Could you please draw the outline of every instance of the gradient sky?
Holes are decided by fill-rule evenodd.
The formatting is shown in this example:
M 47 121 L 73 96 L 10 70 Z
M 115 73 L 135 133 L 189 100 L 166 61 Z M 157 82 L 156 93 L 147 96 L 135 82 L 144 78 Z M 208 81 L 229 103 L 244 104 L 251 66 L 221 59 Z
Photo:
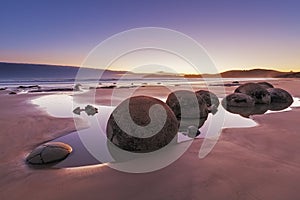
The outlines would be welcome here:
M 193 38 L 205 48 L 220 70 L 260 68 L 271 68 L 286 71 L 300 71 L 300 1 L 283 0 L 279 1 L 271 0 L 249 1 L 222 0 L 198 1 L 152 0 L 89 1 L 39 1 L 26 1 L 2 0 L 0 8 L 0 61 L 73 65 L 79 66 L 90 51 L 99 43 L 112 35 L 129 29 L 148 26 L 161 27 L 177 30 Z

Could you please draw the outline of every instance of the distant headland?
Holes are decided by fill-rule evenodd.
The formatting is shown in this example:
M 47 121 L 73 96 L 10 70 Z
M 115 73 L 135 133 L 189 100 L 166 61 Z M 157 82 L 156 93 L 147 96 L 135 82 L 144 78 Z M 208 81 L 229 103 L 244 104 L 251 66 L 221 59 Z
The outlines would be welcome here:
M 110 77 L 117 78 L 121 76 L 126 74 L 133 75 L 141 75 L 145 78 L 157 78 L 161 77 L 168 78 L 203 78 L 201 77 L 210 78 L 215 78 L 219 77 L 228 78 L 300 78 L 300 72 L 283 72 L 275 70 L 265 69 L 238 70 L 232 70 L 223 72 L 219 74 L 179 74 L 161 73 L 159 72 L 151 74 L 150 73 L 140 74 L 124 71 L 117 71 L 100 69 L 86 68 L 85 70 L 87 75 L 93 76 L 94 74 L 99 72 L 103 73 L 106 77 Z M 68 78 L 72 79 L 75 78 L 77 73 L 80 68 L 76 66 L 66 66 L 58 65 L 40 64 L 16 63 L 0 62 L 0 79 L 12 79 L 19 78 L 17 79 L 36 78 Z

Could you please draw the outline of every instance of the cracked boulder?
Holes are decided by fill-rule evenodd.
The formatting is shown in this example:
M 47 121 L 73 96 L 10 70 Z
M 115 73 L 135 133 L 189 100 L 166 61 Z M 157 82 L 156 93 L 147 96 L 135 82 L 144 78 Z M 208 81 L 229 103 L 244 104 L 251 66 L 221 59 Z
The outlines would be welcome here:
M 54 164 L 59 162 L 63 160 L 68 157 L 68 156 L 72 151 L 72 147 L 67 144 L 60 142 L 50 142 L 39 146 L 35 149 L 27 156 L 26 161 L 28 163 L 32 165 L 39 165 Z

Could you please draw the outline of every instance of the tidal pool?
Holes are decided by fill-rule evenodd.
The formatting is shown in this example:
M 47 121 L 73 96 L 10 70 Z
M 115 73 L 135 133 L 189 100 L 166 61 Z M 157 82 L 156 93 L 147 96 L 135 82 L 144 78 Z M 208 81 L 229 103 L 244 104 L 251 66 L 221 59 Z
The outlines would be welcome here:
M 83 108 L 88 104 L 78 103 L 73 100 L 73 96 L 66 94 L 57 94 L 53 95 L 48 95 L 32 100 L 32 103 L 37 105 L 46 111 L 50 115 L 55 117 L 74 118 L 80 118 L 88 124 L 88 128 L 83 129 L 79 129 L 64 136 L 52 140 L 66 143 L 73 147 L 73 151 L 69 157 L 54 166 L 56 168 L 75 167 L 92 165 L 97 164 L 114 162 L 115 161 L 108 148 L 106 136 L 106 125 L 109 117 L 115 107 L 112 106 L 92 105 L 98 109 L 98 113 L 92 116 L 88 116 L 84 111 L 79 115 L 75 115 L 73 112 L 74 108 L 79 107 Z M 220 105 L 218 111 L 215 115 L 209 114 L 208 118 L 200 129 L 201 134 L 196 138 L 206 138 L 218 136 L 220 130 L 213 125 L 213 122 L 219 124 L 222 129 L 227 128 L 244 128 L 253 127 L 258 125 L 251 117 L 247 118 L 243 117 L 240 115 L 231 113 L 227 111 Z M 287 111 L 291 110 L 291 107 L 299 107 L 300 103 L 299 98 L 294 98 L 294 103 L 289 108 L 279 111 L 268 111 L 264 114 Z M 193 140 L 179 132 L 178 134 L 177 143 L 180 143 Z

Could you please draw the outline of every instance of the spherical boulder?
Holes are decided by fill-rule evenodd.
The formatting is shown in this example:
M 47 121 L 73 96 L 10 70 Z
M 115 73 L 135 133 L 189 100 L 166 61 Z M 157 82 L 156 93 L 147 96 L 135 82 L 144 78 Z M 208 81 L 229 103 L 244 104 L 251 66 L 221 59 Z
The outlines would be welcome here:
M 171 108 L 178 120 L 184 119 L 197 118 L 207 118 L 208 114 L 208 111 L 206 103 L 204 99 L 198 94 L 188 90 L 179 90 L 169 94 L 167 99 L 166 101 L 167 105 Z
M 172 110 L 163 102 L 154 98 L 146 96 L 136 96 L 127 99 L 117 106 L 110 116 L 107 125 L 107 129 L 106 131 L 108 140 L 113 144 L 121 149 L 132 152 L 141 153 L 156 151 L 170 143 L 177 136 L 178 128 L 178 122 Z
M 199 96 L 203 98 L 204 102 L 205 101 L 208 108 L 208 111 L 214 113 L 216 112 L 218 107 L 220 103 L 218 97 L 213 93 L 209 91 L 203 90 L 199 90 L 194 93 L 199 94 Z
M 264 89 L 273 88 L 275 87 L 271 84 L 267 82 L 259 82 L 256 84 L 260 84 L 258 85 L 262 86 Z
M 41 165 L 54 164 L 65 159 L 72 152 L 72 148 L 70 145 L 60 142 L 50 142 L 39 146 L 35 149 L 28 155 L 26 159 L 27 163 L 31 164 L 32 165 Z
M 225 108 L 230 107 L 253 107 L 255 105 L 255 101 L 251 96 L 241 93 L 233 93 L 229 95 L 228 95 L 222 100 L 222 104 Z
M 255 101 L 255 103 L 260 104 L 269 104 L 271 101 L 271 97 L 268 91 L 262 86 L 258 84 L 254 83 L 247 83 L 238 87 L 235 91 L 235 93 L 242 93 L 251 96 Z
M 269 88 L 268 91 L 270 93 L 271 97 L 271 103 L 284 103 L 288 105 L 288 106 L 292 104 L 293 103 L 293 99 L 291 95 L 286 91 L 282 89 L 278 88 Z

